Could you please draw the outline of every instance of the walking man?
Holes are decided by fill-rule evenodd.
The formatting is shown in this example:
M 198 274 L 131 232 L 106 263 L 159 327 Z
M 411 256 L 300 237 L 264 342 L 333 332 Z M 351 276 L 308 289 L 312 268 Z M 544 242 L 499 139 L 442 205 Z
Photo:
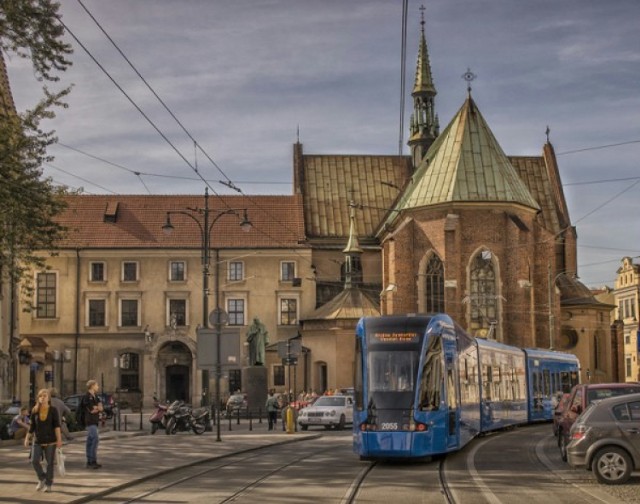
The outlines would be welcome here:
M 103 411 L 103 405 L 97 393 L 99 390 L 99 384 L 94 380 L 87 381 L 87 393 L 82 398 L 80 408 L 84 418 L 84 423 L 87 429 L 86 450 L 87 463 L 86 468 L 97 469 L 103 466 L 97 463 L 97 452 L 99 441 L 98 427 L 100 420 L 100 415 Z
M 277 419 L 278 403 L 277 399 L 274 394 L 274 390 L 273 389 L 269 391 L 269 395 L 266 401 L 265 408 L 267 412 L 268 418 L 268 430 L 271 431 L 277 423 Z
M 67 420 L 71 412 L 70 408 L 67 406 L 59 396 L 59 394 L 56 388 L 52 386 L 49 390 L 51 401 L 51 406 L 55 408 L 58 412 L 61 422 L 61 430 L 62 436 L 64 440 L 68 441 L 72 439 L 67 424 Z

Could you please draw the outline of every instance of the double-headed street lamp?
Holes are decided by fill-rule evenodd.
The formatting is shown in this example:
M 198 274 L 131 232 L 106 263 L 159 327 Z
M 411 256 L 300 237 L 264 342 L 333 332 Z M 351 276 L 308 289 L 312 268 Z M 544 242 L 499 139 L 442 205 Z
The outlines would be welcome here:
M 202 328 L 208 328 L 209 269 L 210 265 L 211 231 L 216 222 L 224 215 L 236 215 L 240 220 L 239 225 L 243 231 L 248 232 L 252 227 L 252 223 L 249 221 L 246 208 L 238 209 L 229 208 L 224 210 L 210 209 L 208 188 L 205 188 L 204 203 L 204 208 L 187 208 L 186 210 L 168 211 L 166 215 L 166 221 L 162 228 L 165 234 L 171 234 L 174 229 L 171 219 L 171 215 L 183 215 L 194 221 L 198 226 L 201 235 L 203 298 L 202 317 Z M 217 441 L 220 441 L 220 417 L 219 413 L 221 369 L 220 360 L 220 336 L 218 331 L 217 336 L 217 349 L 216 390 L 215 397 L 217 416 Z M 220 295 L 219 288 L 219 276 L 218 261 L 216 261 L 216 282 L 215 286 L 216 314 L 221 313 L 219 302 Z M 208 371 L 202 371 L 206 373 L 205 380 L 208 385 Z

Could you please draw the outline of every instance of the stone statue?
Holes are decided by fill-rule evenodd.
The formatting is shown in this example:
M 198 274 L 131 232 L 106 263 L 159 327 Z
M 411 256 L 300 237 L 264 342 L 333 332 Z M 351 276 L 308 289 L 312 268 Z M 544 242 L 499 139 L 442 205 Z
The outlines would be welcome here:
M 252 366 L 257 365 L 262 366 L 265 362 L 265 348 L 269 341 L 268 332 L 264 324 L 260 321 L 258 317 L 254 317 L 253 322 L 247 332 L 247 341 L 249 344 L 249 365 Z

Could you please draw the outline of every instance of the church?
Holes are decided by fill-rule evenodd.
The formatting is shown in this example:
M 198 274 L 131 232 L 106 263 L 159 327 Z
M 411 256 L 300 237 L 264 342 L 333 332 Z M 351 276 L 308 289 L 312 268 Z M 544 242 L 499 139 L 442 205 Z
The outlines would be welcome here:
M 570 220 L 554 149 L 547 137 L 540 156 L 517 156 L 505 154 L 472 95 L 472 72 L 464 74 L 468 84 L 467 95 L 456 114 L 441 132 L 423 18 L 412 94 L 414 108 L 410 121 L 409 156 L 306 155 L 300 142 L 294 145 L 294 186 L 304 200 L 305 232 L 313 251 L 314 265 L 321 271 L 330 270 L 342 253 L 341 285 L 317 277 L 317 310 L 302 320 L 304 342 L 317 360 L 336 358 L 328 383 L 349 384 L 352 366 L 343 365 L 353 358 L 352 330 L 360 316 L 384 314 L 446 312 L 471 335 L 521 347 L 545 348 L 574 353 L 580 358 L 582 381 L 615 381 L 612 366 L 615 355 L 609 325 L 611 305 L 598 302 L 577 277 L 577 232 Z M 313 383 L 323 383 L 327 370 L 316 366 Z

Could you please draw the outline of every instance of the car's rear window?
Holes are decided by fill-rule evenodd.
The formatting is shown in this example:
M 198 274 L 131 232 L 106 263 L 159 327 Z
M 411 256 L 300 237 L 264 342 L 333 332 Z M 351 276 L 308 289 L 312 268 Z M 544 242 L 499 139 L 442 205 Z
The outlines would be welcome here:
M 598 400 L 616 396 L 626 395 L 640 392 L 640 387 L 614 387 L 610 388 L 606 388 L 590 389 L 587 394 L 588 404 L 595 400 Z

